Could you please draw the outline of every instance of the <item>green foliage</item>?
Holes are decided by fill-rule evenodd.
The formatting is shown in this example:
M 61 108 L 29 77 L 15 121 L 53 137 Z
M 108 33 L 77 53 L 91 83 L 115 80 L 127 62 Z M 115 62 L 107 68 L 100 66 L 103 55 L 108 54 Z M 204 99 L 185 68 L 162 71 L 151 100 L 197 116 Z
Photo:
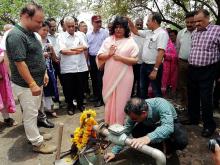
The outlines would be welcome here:
M 100 14 L 105 20 L 109 20 L 112 16 L 117 15 L 127 15 L 129 12 L 128 8 L 130 7 L 128 6 L 131 2 L 131 0 L 123 0 L 125 1 L 117 0 L 100 0 L 97 4 L 95 3 L 92 4 L 92 6 L 90 6 L 90 9 L 94 10 L 96 14 Z
M 144 17 L 150 11 L 160 11 L 163 17 L 163 21 L 176 27 L 181 28 L 184 26 L 184 16 L 186 12 L 191 11 L 203 7 L 207 8 L 211 13 L 213 19 L 220 25 L 220 4 L 219 0 L 122 0 L 61 0 L 34 0 L 43 6 L 45 13 L 46 17 L 53 17 L 59 19 L 67 15 L 73 15 L 77 16 L 80 11 L 91 10 L 98 14 L 102 15 L 103 19 L 108 21 L 115 15 L 128 15 L 133 18 Z M 0 0 L 0 32 L 3 25 L 7 23 L 14 23 L 18 22 L 19 18 L 19 13 L 22 6 L 32 0 Z
M 45 18 L 52 17 L 59 19 L 69 14 L 71 15 L 75 15 L 79 14 L 79 11 L 83 5 L 82 2 L 80 2 L 73 0 L 35 0 L 35 2 L 43 6 L 44 11 L 45 15 Z M 3 25 L 7 23 L 14 23 L 18 22 L 19 18 L 19 13 L 21 9 L 26 3 L 31 2 L 31 0 L 1 0 L 0 7 L 0 32 L 1 30 Z
M 161 13 L 164 22 L 180 29 L 180 28 L 184 27 L 184 21 L 185 13 L 190 12 L 188 11 L 193 11 L 199 8 L 204 7 L 211 11 L 212 16 L 215 20 L 220 22 L 220 12 L 217 16 L 216 10 L 217 12 L 220 7 L 220 6 L 219 2 L 217 5 L 218 0 L 162 0 L 126 0 L 122 1 L 118 0 L 99 0 L 93 1 L 95 0 L 89 0 L 93 2 L 93 3 L 94 4 L 90 6 L 90 9 L 94 10 L 98 13 L 101 13 L 102 15 L 105 19 L 109 19 L 114 15 L 128 15 L 132 17 L 133 18 L 143 17 L 147 13 L 150 11 L 157 11 Z

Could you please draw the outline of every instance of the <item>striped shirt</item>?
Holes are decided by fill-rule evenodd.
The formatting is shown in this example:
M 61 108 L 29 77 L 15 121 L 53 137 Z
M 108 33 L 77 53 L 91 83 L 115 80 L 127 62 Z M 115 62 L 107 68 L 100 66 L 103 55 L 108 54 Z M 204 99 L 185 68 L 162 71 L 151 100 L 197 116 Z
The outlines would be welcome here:
M 174 129 L 174 120 L 177 119 L 177 115 L 174 106 L 166 100 L 162 98 L 154 98 L 150 99 L 146 99 L 146 101 L 148 105 L 148 114 L 147 118 L 143 121 L 143 124 L 150 127 L 155 124 L 159 123 L 160 127 L 159 125 L 154 131 L 147 134 L 147 135 L 150 139 L 152 143 L 158 143 L 168 138 L 169 138 L 170 134 L 173 133 Z M 137 123 L 133 121 L 128 117 L 126 120 L 125 126 L 126 130 L 125 132 L 128 136 L 132 131 L 132 130 Z M 121 151 L 123 147 L 117 145 L 112 148 L 112 153 L 117 154 Z
M 213 64 L 219 61 L 220 57 L 220 26 L 218 25 L 213 25 L 209 24 L 203 31 L 199 31 L 195 30 L 192 35 L 192 42 L 190 54 L 189 59 L 189 64 L 193 65 L 194 66 L 205 66 Z

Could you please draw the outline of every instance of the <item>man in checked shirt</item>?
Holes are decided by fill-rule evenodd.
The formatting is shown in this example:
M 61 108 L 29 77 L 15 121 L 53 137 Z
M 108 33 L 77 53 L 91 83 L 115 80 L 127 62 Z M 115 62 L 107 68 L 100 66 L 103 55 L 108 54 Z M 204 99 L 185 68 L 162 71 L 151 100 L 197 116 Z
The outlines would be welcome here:
M 213 93 L 213 86 L 217 71 L 217 66 L 219 62 L 220 56 L 220 26 L 210 24 L 210 15 L 208 11 L 204 9 L 200 9 L 202 10 L 197 11 L 194 17 L 194 20 L 196 25 L 196 29 L 192 35 L 192 42 L 191 49 L 188 61 L 189 61 L 188 80 L 188 106 L 189 120 L 188 124 L 198 125 L 200 118 L 200 102 L 201 104 L 202 117 L 203 125 L 203 129 L 201 135 L 204 137 L 210 137 L 214 132 L 216 128 L 216 124 L 213 118 L 213 109 L 212 105 L 213 101 L 212 97 Z
M 171 156 L 177 150 L 182 150 L 188 145 L 188 140 L 186 131 L 179 122 L 177 116 L 175 109 L 172 104 L 163 98 L 156 97 L 149 99 L 133 98 L 128 101 L 126 105 L 124 110 L 127 115 L 124 127 L 125 127 L 124 133 L 133 137 L 131 141 L 131 147 L 136 148 L 140 148 L 144 145 L 155 145 L 155 144 L 159 145 L 163 143 L 166 147 L 164 148 L 167 158 Z M 114 159 L 116 155 L 122 151 L 123 147 L 124 146 L 116 145 L 112 148 L 111 152 L 107 153 L 104 157 L 106 162 L 108 162 Z M 120 136 L 119 139 L 120 142 Z

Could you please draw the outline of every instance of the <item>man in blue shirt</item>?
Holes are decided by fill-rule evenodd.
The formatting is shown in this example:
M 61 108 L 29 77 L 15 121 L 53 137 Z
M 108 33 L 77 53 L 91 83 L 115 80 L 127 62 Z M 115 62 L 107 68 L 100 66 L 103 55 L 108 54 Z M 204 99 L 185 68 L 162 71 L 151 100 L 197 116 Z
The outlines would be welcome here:
M 99 15 L 93 15 L 91 19 L 93 27 L 93 31 L 87 33 L 87 36 L 89 48 L 89 54 L 90 70 L 90 74 L 92 81 L 92 85 L 94 98 L 90 100 L 96 102 L 95 107 L 99 107 L 103 105 L 102 96 L 102 79 L 103 71 L 100 71 L 97 66 L 95 59 L 96 59 L 96 56 L 103 42 L 109 35 L 108 36 L 108 31 L 102 28 L 102 23 L 101 16 Z
M 171 103 L 166 100 L 162 98 L 156 98 L 148 99 L 144 100 L 139 98 L 133 98 L 128 101 L 125 107 L 125 112 L 128 116 L 125 123 L 126 133 L 127 135 L 132 134 L 133 138 L 131 141 L 131 146 L 134 148 L 139 148 L 145 145 L 163 142 L 164 141 L 167 149 L 176 150 L 180 149 L 181 150 L 185 148 L 188 142 L 186 133 L 178 121 L 177 116 L 175 109 Z M 111 153 L 107 153 L 105 157 L 107 162 L 111 160 L 115 157 L 116 153 L 117 155 L 124 147 L 116 145 L 112 149 Z

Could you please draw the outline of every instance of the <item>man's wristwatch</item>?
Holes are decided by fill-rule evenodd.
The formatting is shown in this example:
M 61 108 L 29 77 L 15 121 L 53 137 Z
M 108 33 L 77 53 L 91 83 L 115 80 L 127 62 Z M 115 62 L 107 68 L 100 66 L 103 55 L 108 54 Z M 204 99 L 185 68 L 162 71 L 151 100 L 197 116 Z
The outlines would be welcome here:
M 158 71 L 158 68 L 156 67 L 153 68 L 154 71 Z

